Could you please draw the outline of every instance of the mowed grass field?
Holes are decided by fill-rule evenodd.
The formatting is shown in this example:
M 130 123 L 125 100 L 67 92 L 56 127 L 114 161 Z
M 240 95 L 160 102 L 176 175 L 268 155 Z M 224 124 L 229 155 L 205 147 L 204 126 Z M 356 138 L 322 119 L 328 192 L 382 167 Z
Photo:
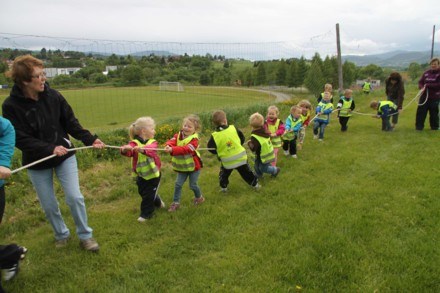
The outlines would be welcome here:
M 220 193 L 218 185 L 219 164 L 215 156 L 201 150 L 204 166 L 198 183 L 207 201 L 199 208 L 192 205 L 193 195 L 186 184 L 183 189 L 181 207 L 175 214 L 160 209 L 153 219 L 143 224 L 137 223 L 140 200 L 130 174 L 129 158 L 118 156 L 113 160 L 106 160 L 95 150 L 78 151 L 81 187 L 87 203 L 90 224 L 101 247 L 99 254 L 84 252 L 79 248 L 74 226 L 60 188 L 56 185 L 62 212 L 73 236 L 66 249 L 55 249 L 51 228 L 47 222 L 24 171 L 10 178 L 6 191 L 8 203 L 0 232 L 1 243 L 16 242 L 29 247 L 29 252 L 16 279 L 5 284 L 7 292 L 440 292 L 440 228 L 439 169 L 440 163 L 439 132 L 426 129 L 420 132 L 414 130 L 416 101 L 401 113 L 395 132 L 385 133 L 380 130 L 380 120 L 357 114 L 350 118 L 348 132 L 341 134 L 336 114 L 332 116 L 323 141 L 314 140 L 311 128 L 307 129 L 305 143 L 296 160 L 279 153 L 278 165 L 282 170 L 277 179 L 266 176 L 260 181 L 262 188 L 257 192 L 248 187 L 235 171 L 231 174 L 228 194 Z M 162 154 L 162 177 L 159 193 L 167 205 L 171 204 L 175 177 L 168 155 Z M 355 91 L 356 110 L 364 114 L 375 114 L 368 106 L 372 98 L 383 98 L 382 90 L 378 89 L 368 96 Z M 405 107 L 417 93 L 417 89 L 407 86 Z M 250 137 L 250 130 L 246 123 L 229 120 Z M 282 120 L 287 117 L 290 105 L 279 104 Z M 210 131 L 201 136 L 201 147 L 206 146 Z M 306 95 L 294 99 L 307 98 L 314 102 L 314 98 Z M 110 149 L 100 153 L 118 152 Z
M 269 101 L 273 98 L 266 93 L 243 88 L 221 87 L 205 87 L 189 86 L 185 87 L 183 92 L 171 91 L 160 91 L 157 85 L 149 87 L 123 87 L 101 88 L 91 88 L 60 91 L 67 100 L 74 110 L 75 114 L 83 126 L 92 130 L 105 130 L 128 126 L 140 116 L 153 116 L 158 124 L 171 117 L 182 117 L 188 114 L 204 112 L 214 109 L 228 106 L 241 107 L 254 103 Z M 9 90 L 3 89 L 0 93 L 0 104 L 9 94 Z

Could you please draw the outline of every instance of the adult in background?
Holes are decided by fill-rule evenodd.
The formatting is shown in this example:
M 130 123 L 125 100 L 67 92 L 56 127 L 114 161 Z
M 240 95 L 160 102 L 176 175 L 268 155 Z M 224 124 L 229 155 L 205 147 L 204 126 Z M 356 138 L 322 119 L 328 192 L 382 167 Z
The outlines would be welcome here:
M 391 101 L 398 106 L 397 107 L 398 112 L 392 116 L 391 126 L 393 129 L 398 122 L 398 116 L 401 112 L 405 93 L 404 84 L 401 75 L 397 72 L 392 72 L 389 76 L 385 81 L 385 91 L 388 101 Z
M 10 122 L 2 117 L 0 117 L 0 223 L 2 222 L 5 205 L 5 198 L 4 179 L 8 178 L 11 174 L 10 166 L 15 144 L 15 134 L 14 129 Z M 0 293 L 4 292 L 1 283 L 2 276 L 5 281 L 8 281 L 15 277 L 18 272 L 19 265 L 19 261 L 23 259 L 27 250 L 26 248 L 15 244 L 10 244 L 8 245 L 0 245 L 0 267 L 1 271 L 0 280 Z
M 424 90 L 420 98 L 419 103 L 416 114 L 416 121 L 415 125 L 417 130 L 423 130 L 426 117 L 429 111 L 429 120 L 430 126 L 432 130 L 439 130 L 439 112 L 440 90 L 440 61 L 437 57 L 430 60 L 430 69 L 424 72 L 418 83 L 419 88 Z
M 92 237 L 92 230 L 88 225 L 88 221 L 84 198 L 80 190 L 76 157 L 74 151 L 67 150 L 74 147 L 69 139 L 69 135 L 81 141 L 86 145 L 93 145 L 96 149 L 105 147 L 104 143 L 81 126 L 69 104 L 59 92 L 49 87 L 43 68 L 43 62 L 29 55 L 25 55 L 16 58 L 9 73 L 14 82 L 10 95 L 3 103 L 2 108 L 4 117 L 10 120 L 16 131 L 16 147 L 22 151 L 22 163 L 25 165 L 54 154 L 57 156 L 28 168 L 29 177 L 36 191 L 45 214 L 54 231 L 55 239 L 55 246 L 58 248 L 66 246 L 70 236 L 70 232 L 63 220 L 55 194 L 53 178 L 55 173 L 63 189 L 66 203 L 69 207 L 76 226 L 76 233 L 80 240 L 80 245 L 83 249 L 94 252 L 99 250 L 99 245 Z

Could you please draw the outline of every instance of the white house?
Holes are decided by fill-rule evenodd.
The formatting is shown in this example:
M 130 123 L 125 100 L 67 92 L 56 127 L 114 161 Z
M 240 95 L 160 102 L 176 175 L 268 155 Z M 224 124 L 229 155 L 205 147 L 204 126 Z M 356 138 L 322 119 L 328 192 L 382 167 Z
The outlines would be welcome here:
M 69 68 L 45 68 L 44 71 L 46 72 L 46 76 L 49 78 L 51 78 L 60 75 L 71 75 L 75 73 L 81 69 L 82 68 L 75 67 L 71 67 Z

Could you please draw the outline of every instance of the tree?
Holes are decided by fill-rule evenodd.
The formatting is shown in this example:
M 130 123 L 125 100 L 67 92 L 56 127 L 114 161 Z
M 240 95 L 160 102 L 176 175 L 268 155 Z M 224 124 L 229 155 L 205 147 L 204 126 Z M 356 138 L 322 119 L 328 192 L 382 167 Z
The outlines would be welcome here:
M 412 81 L 417 80 L 418 80 L 423 72 L 422 73 L 422 68 L 419 63 L 413 62 L 409 65 L 408 69 L 408 73 Z
M 302 56 L 298 62 L 298 72 L 297 76 L 296 81 L 295 83 L 299 86 L 303 85 L 308 69 L 308 67 L 305 58 Z
M 297 83 L 298 68 L 298 63 L 296 60 L 292 60 L 289 66 L 287 74 L 286 81 L 288 87 L 297 87 L 301 85 Z
M 257 69 L 256 82 L 255 80 L 256 85 L 264 85 L 266 82 L 266 73 L 265 66 L 263 62 L 260 62 L 258 65 Z
M 286 84 L 287 72 L 286 67 L 286 63 L 283 59 L 281 62 L 279 62 L 278 68 L 276 74 L 276 84 L 279 85 L 284 85 Z
M 347 61 L 345 61 L 342 68 L 343 72 L 343 84 L 344 88 L 349 88 L 353 83 L 356 79 L 356 66 L 354 63 Z
M 375 79 L 382 80 L 384 79 L 384 75 L 383 70 L 382 68 L 374 64 L 370 64 L 360 69 L 359 73 L 360 77 L 365 79 L 367 78 L 371 78 Z
M 319 64 L 319 61 L 315 60 L 316 61 L 312 62 L 311 66 L 307 73 L 304 83 L 310 92 L 316 96 L 317 96 L 321 93 L 324 83 L 325 85 L 325 80 L 323 76 L 321 68 Z
M 128 85 L 140 85 L 143 83 L 144 79 L 144 75 L 141 67 L 137 65 L 127 65 L 123 70 L 121 75 L 123 83 L 124 83 Z

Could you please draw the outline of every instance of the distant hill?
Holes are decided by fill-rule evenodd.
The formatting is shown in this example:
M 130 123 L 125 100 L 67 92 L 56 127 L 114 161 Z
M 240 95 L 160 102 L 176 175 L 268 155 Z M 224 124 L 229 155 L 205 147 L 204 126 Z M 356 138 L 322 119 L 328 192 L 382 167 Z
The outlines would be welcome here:
M 350 55 L 342 56 L 343 63 L 346 59 L 347 60 L 354 63 L 358 66 L 365 66 L 370 64 L 374 64 L 383 67 L 404 68 L 408 67 L 410 63 L 415 62 L 421 64 L 425 64 L 429 62 L 431 53 L 427 51 L 428 52 L 408 51 L 393 51 L 380 54 L 359 56 L 355 55 Z M 433 56 L 439 56 L 440 51 L 435 51 Z

